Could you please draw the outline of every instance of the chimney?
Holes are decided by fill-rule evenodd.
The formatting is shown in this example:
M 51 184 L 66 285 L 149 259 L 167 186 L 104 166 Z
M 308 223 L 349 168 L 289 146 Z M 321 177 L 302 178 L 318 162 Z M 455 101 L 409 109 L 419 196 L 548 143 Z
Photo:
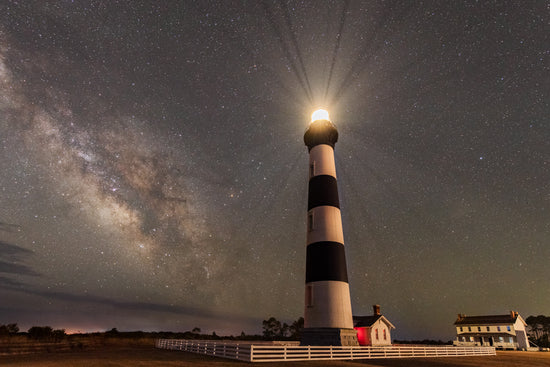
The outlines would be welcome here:
M 462 314 L 459 313 L 457 316 L 457 321 L 461 321 L 463 317 L 462 318 Z
M 511 312 L 510 310 L 510 314 L 512 318 L 516 318 L 518 314 L 518 313 L 512 310 Z
M 380 305 L 373 305 L 373 314 L 376 315 L 381 315 L 380 310 Z

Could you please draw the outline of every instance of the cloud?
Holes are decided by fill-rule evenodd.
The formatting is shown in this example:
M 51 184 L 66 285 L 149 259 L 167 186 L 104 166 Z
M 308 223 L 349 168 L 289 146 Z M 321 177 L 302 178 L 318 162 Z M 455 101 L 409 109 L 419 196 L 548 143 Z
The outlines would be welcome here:
M 9 242 L 0 241 L 0 256 L 15 255 L 19 255 L 24 254 L 28 255 L 33 253 L 32 251 L 13 244 L 7 243 Z
M 12 244 L 2 241 L 0 241 L 0 273 L 35 276 L 39 275 L 39 274 L 26 265 L 20 263 L 21 261 L 21 257 L 27 257 L 32 256 L 33 252 L 29 250 L 16 245 Z
M 14 280 L 7 277 L 0 276 L 0 287 L 2 288 L 6 288 L 11 289 L 15 288 L 19 289 L 23 284 L 19 282 Z
M 12 233 L 20 229 L 20 226 L 18 225 L 4 222 L 0 222 L 0 231 Z
M 21 275 L 29 275 L 33 276 L 40 275 L 28 267 L 24 265 L 16 264 L 10 262 L 2 261 L 0 259 L 0 273 L 16 274 Z
M 96 305 L 104 309 L 112 308 L 121 311 L 136 312 L 140 314 L 153 312 L 178 315 L 181 316 L 189 316 L 198 318 L 217 319 L 223 320 L 230 319 L 234 322 L 242 322 L 246 324 L 252 324 L 258 320 L 252 317 L 234 314 L 229 312 L 223 313 L 211 311 L 204 307 L 196 307 L 148 302 L 137 302 L 121 301 L 110 298 L 92 295 L 88 294 L 84 295 L 80 295 L 63 292 L 46 291 L 27 287 L 23 288 L 18 288 L 16 283 L 12 282 L 13 287 L 7 286 L 3 288 L 10 290 L 23 293 L 34 296 L 44 297 L 50 301 L 59 301 L 65 303 L 78 303 L 86 305 Z

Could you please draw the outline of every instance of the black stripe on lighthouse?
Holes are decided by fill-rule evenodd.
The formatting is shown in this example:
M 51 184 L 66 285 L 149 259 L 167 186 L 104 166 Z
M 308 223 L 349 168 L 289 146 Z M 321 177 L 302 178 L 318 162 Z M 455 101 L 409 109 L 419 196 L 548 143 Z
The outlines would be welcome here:
M 339 199 L 338 195 L 337 182 L 336 178 L 330 175 L 319 175 L 311 178 L 309 182 L 308 199 L 308 211 L 319 206 L 331 206 L 339 208 Z
M 306 263 L 306 283 L 318 281 L 325 281 L 330 280 L 337 281 L 348 282 L 344 245 L 337 242 L 324 241 L 315 243 L 307 246 Z

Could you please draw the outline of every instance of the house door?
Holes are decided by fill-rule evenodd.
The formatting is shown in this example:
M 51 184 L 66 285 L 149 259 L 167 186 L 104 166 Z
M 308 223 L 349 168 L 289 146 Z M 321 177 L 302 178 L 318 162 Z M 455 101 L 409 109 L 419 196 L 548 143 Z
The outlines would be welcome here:
M 484 344 L 484 337 L 481 336 L 479 339 L 480 339 L 480 345 L 483 346 Z
M 493 346 L 494 344 L 494 340 L 492 336 L 490 337 L 489 338 L 489 342 L 490 346 Z

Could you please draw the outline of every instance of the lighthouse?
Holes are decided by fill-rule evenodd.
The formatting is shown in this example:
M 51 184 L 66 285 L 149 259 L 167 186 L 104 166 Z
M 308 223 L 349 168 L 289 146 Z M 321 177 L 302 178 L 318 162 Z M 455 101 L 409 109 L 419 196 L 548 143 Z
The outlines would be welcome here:
M 334 155 L 334 148 L 338 138 L 338 131 L 329 119 L 328 112 L 323 109 L 313 112 L 311 123 L 304 135 L 304 141 L 309 151 L 309 174 L 307 232 L 306 272 L 304 326 L 301 345 L 328 345 L 343 346 L 358 345 L 356 332 L 353 328 L 353 321 L 345 255 L 343 232 L 338 192 Z

